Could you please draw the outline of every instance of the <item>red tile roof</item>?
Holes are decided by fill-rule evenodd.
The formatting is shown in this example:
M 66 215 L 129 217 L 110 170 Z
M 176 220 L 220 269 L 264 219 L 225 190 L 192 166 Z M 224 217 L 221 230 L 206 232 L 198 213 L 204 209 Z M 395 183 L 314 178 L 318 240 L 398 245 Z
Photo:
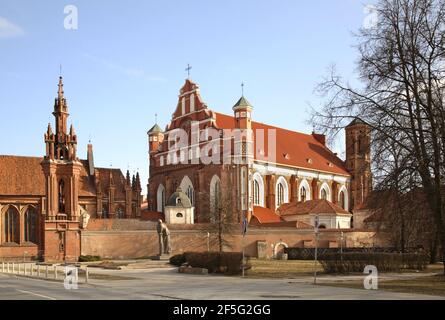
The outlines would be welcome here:
M 7 156 L 2 155 L 0 158 L 0 195 L 18 195 L 41 196 L 45 195 L 45 183 L 43 171 L 40 164 L 43 158 L 35 157 Z
M 339 158 L 322 143 L 318 140 L 322 140 L 319 135 L 306 134 L 276 127 L 265 124 L 252 121 L 252 127 L 255 138 L 256 136 L 256 129 L 264 129 L 264 145 L 263 156 L 257 148 L 256 139 L 254 145 L 256 152 L 254 152 L 255 159 L 259 161 L 267 161 L 267 156 L 268 148 L 267 139 L 269 130 L 276 129 L 276 162 L 277 164 L 336 174 L 350 176 L 343 161 Z M 216 124 L 219 129 L 231 129 L 235 128 L 235 121 L 233 116 L 226 115 L 221 113 L 215 112 L 216 118 Z M 312 159 L 311 164 L 307 161 Z
M 267 208 L 256 206 L 254 206 L 253 211 L 253 215 L 259 222 L 260 223 L 274 223 L 281 222 L 282 220 L 279 215 L 278 215 L 272 210 Z
M 11 196 L 15 195 L 28 196 L 45 196 L 45 184 L 44 175 L 41 164 L 43 157 L 30 157 L 18 156 L 0 155 L 0 195 L 6 195 Z M 110 170 L 112 171 L 114 181 L 116 188 L 115 199 L 125 199 L 124 187 L 125 185 L 125 179 L 122 173 L 119 169 L 109 169 L 98 168 L 99 174 L 99 178 L 102 184 L 102 189 L 104 192 L 109 185 Z M 84 197 L 91 196 L 96 196 L 96 191 L 95 180 L 93 176 L 89 176 L 87 172 L 88 164 L 87 160 L 81 160 L 82 166 L 80 176 L 79 195 Z
M 300 202 L 288 203 L 284 204 L 277 209 L 278 214 L 281 216 L 295 215 L 318 214 L 345 215 L 350 215 L 350 213 L 345 210 L 338 205 L 326 200 L 320 199 L 315 200 L 309 200 L 304 202 Z

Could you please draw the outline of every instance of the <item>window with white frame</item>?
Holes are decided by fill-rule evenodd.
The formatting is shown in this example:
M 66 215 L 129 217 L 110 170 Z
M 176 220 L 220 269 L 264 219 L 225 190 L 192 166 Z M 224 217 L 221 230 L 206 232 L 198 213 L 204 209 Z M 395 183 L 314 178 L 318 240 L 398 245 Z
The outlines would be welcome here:
M 285 178 L 281 176 L 277 181 L 276 188 L 276 206 L 277 208 L 283 204 L 289 202 L 288 195 L 289 197 L 288 190 L 288 186 L 287 182 Z

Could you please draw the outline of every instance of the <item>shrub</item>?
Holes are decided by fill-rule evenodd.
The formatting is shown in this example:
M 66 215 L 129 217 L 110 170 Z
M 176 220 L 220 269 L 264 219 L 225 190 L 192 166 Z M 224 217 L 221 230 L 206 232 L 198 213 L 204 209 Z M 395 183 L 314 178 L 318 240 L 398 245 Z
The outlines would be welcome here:
M 178 254 L 171 257 L 170 256 L 169 263 L 171 264 L 178 267 L 182 265 L 186 262 L 185 254 Z
M 81 255 L 78 260 L 80 262 L 89 262 L 100 261 L 102 260 L 100 256 L 86 255 Z
M 369 253 L 361 252 L 349 252 L 342 255 L 338 253 L 327 253 L 320 258 L 320 262 L 325 272 L 330 273 L 339 273 L 362 272 L 367 265 L 372 265 L 376 266 L 379 272 L 397 272 L 403 269 L 410 269 L 423 270 L 428 263 L 428 255 L 421 253 L 413 253 L 405 254 L 399 253 L 367 252 Z
M 204 252 L 200 253 L 192 252 L 188 252 L 183 255 L 185 255 L 185 259 L 188 264 L 193 267 L 206 268 L 209 273 L 222 273 L 234 275 L 236 274 L 240 274 L 242 270 L 242 253 L 238 252 Z

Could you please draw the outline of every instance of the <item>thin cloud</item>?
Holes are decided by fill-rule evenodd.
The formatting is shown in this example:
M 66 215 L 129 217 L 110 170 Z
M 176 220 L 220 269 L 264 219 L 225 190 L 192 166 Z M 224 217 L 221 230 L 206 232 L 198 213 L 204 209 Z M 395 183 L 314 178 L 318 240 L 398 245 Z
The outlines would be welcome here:
M 165 78 L 149 75 L 143 70 L 138 68 L 133 68 L 127 67 L 114 63 L 114 62 L 85 53 L 84 57 L 91 61 L 99 64 L 110 70 L 115 71 L 124 75 L 132 77 L 136 77 L 143 78 L 150 81 L 163 82 L 167 81 Z
M 11 22 L 7 19 L 3 17 L 0 16 L 0 38 L 12 38 L 21 36 L 25 34 L 24 30 L 20 27 Z

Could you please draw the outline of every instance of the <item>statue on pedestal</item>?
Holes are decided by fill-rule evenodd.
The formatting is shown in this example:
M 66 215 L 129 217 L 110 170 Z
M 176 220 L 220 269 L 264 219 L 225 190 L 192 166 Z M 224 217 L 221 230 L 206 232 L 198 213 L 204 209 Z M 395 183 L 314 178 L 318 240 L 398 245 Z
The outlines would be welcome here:
M 159 240 L 159 254 L 160 256 L 171 253 L 170 234 L 170 232 L 165 223 L 160 219 L 158 220 L 157 229 Z
M 82 229 L 86 229 L 90 218 L 90 216 L 86 210 L 81 206 L 79 206 L 79 218 L 80 226 Z

